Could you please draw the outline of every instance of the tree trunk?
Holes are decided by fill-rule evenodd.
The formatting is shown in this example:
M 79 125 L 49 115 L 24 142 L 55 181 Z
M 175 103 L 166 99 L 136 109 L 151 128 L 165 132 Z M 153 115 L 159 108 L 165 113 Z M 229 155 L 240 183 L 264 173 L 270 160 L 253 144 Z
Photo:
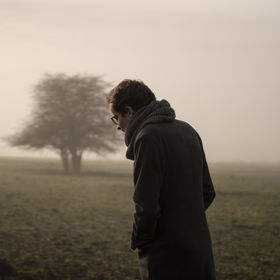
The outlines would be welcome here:
M 69 171 L 69 154 L 67 150 L 61 150 L 60 154 L 63 166 L 64 172 L 68 173 Z
M 72 155 L 72 172 L 76 174 L 79 174 L 81 171 L 82 153 L 73 152 Z

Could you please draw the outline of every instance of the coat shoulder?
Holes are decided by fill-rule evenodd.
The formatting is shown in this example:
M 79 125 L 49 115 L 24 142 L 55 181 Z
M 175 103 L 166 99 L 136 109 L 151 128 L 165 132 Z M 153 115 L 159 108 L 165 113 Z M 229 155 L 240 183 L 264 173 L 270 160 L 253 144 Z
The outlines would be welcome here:
M 181 131 L 182 131 L 186 134 L 193 135 L 197 134 L 198 135 L 197 131 L 188 123 L 184 121 L 175 119 L 175 120 L 169 122 L 159 123 L 152 123 L 147 125 L 139 131 L 136 137 L 136 141 L 140 139 L 141 138 L 149 139 L 153 139 L 156 141 L 162 137 L 167 137 L 177 135 L 175 134 Z

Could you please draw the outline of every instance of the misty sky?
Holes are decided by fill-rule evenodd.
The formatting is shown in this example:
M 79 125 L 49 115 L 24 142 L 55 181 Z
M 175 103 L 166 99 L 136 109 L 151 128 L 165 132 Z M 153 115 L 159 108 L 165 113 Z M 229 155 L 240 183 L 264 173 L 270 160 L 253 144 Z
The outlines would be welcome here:
M 104 79 L 115 84 L 125 78 L 133 78 L 142 79 L 154 92 L 158 99 L 167 99 L 175 110 L 178 118 L 188 122 L 201 134 L 208 161 L 280 161 L 280 127 L 279 123 L 280 85 L 280 2 L 271 0 L 213 0 L 180 0 L 143 0 L 139 1 L 127 0 L 0 0 L 0 72 L 1 76 L 0 89 L 1 96 L 0 111 L 0 138 L 9 135 L 21 128 L 22 123 L 27 119 L 32 107 L 32 88 L 45 73 L 54 74 L 60 72 L 70 75 L 75 74 L 104 75 Z M 31 155 L 20 150 L 9 148 L 4 142 L 0 142 L 0 156 L 15 155 Z M 125 158 L 122 152 L 112 158 Z M 35 153 L 36 156 L 50 155 L 46 153 Z

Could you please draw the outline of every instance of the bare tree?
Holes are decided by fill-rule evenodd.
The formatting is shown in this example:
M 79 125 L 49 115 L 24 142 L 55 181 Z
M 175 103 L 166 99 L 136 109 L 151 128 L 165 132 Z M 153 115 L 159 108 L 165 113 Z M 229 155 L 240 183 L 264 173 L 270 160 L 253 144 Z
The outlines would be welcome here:
M 105 90 L 110 84 L 104 81 L 98 76 L 83 76 L 79 75 L 71 76 L 67 76 L 63 74 L 50 75 L 46 74 L 34 88 L 34 107 L 29 120 L 21 131 L 7 138 L 8 142 L 13 146 L 22 146 L 28 149 L 37 149 L 48 148 L 54 150 L 60 155 L 65 172 L 72 171 L 78 174 L 81 170 L 82 155 L 87 149 L 98 154 L 106 152 L 115 152 L 121 139 L 116 134 L 112 126 L 106 101 Z

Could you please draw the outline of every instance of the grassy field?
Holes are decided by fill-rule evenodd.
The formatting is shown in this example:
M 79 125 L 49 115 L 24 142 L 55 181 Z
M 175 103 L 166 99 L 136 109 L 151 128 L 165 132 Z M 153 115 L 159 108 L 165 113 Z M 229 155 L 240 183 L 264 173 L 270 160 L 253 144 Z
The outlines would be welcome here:
M 131 162 L 85 162 L 84 171 L 80 176 L 67 176 L 62 173 L 60 163 L 53 160 L 17 159 L 1 158 L 0 163 L 0 279 L 43 280 L 62 280 L 71 279 L 100 280 L 139 280 L 137 257 L 137 253 L 130 250 L 130 237 L 134 207 L 131 199 L 133 191 Z M 217 275 L 217 280 L 235 279 L 240 280 L 280 280 L 280 165 L 217 164 L 210 164 L 210 168 L 217 193 L 217 197 L 207 213 L 213 244 Z

